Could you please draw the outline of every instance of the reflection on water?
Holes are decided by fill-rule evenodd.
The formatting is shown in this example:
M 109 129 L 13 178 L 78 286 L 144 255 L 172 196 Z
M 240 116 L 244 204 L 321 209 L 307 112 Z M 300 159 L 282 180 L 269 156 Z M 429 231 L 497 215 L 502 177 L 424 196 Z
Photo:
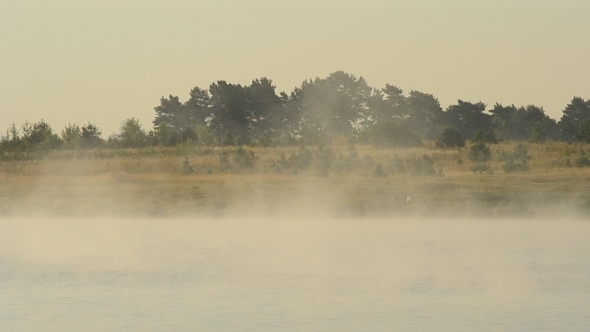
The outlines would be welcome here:
M 0 220 L 0 331 L 502 331 L 587 331 L 590 326 L 590 224 L 581 222 L 501 221 L 345 220 L 183 220 Z

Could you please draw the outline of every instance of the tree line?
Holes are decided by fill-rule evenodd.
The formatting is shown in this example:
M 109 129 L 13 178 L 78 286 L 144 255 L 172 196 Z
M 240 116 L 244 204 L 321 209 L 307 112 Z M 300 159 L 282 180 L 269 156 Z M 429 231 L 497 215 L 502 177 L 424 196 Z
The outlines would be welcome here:
M 99 127 L 90 123 L 83 125 L 70 124 L 57 134 L 46 122 L 26 123 L 19 129 L 13 124 L 0 139 L 0 151 L 4 154 L 62 148 L 134 148 L 159 145 L 164 146 L 198 142 L 205 145 L 288 145 L 325 144 L 338 135 L 357 143 L 404 147 L 419 146 L 423 140 L 437 140 L 440 147 L 460 146 L 465 139 L 487 141 L 510 140 L 542 142 L 546 140 L 590 142 L 590 101 L 576 96 L 565 107 L 560 119 L 556 120 L 546 115 L 543 107 L 532 105 L 521 106 L 496 104 L 490 108 L 485 103 L 460 100 L 444 109 L 434 95 L 414 90 L 405 93 L 400 87 L 388 84 L 380 89 L 369 86 L 365 79 L 342 71 L 336 71 L 323 78 L 307 79 L 289 93 L 277 92 L 272 80 L 265 77 L 253 80 L 250 85 L 231 84 L 225 81 L 214 82 L 206 89 L 194 86 L 187 101 L 181 101 L 178 96 L 162 97 L 154 110 L 153 128 L 145 130 L 135 118 L 125 120 L 117 133 L 105 139 Z

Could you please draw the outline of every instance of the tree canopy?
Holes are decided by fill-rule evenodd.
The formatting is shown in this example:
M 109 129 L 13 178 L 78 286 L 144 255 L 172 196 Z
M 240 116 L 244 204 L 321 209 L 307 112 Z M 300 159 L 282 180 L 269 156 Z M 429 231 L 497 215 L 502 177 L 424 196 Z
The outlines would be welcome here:
M 163 96 L 154 108 L 153 128 L 144 130 L 136 118 L 127 119 L 122 124 L 119 132 L 104 140 L 101 129 L 90 123 L 85 125 L 69 124 L 57 135 L 48 123 L 42 120 L 32 124 L 27 122 L 18 129 L 14 123 L 0 139 L 0 154 L 21 151 L 49 150 L 59 148 L 96 148 L 104 146 L 130 148 L 152 145 L 170 146 L 183 143 L 212 145 L 250 145 L 273 146 L 279 144 L 325 144 L 335 137 L 344 136 L 351 142 L 366 143 L 382 146 L 409 147 L 419 145 L 425 140 L 437 141 L 436 146 L 443 148 L 463 146 L 465 138 L 475 142 L 495 143 L 496 139 L 539 142 L 547 140 L 577 141 L 590 142 L 590 101 L 576 95 L 565 107 L 559 122 L 549 117 L 541 106 L 531 104 L 522 106 L 495 104 L 492 108 L 480 101 L 466 101 L 462 99 L 444 109 L 434 94 L 413 90 L 406 93 L 398 85 L 388 84 L 381 88 L 371 87 L 364 78 L 342 71 L 335 71 L 322 78 L 318 77 L 304 80 L 290 92 L 277 92 L 273 80 L 266 77 L 254 78 L 249 85 L 236 84 L 221 80 L 211 83 L 208 88 L 192 87 L 188 100 L 182 101 L 175 95 Z

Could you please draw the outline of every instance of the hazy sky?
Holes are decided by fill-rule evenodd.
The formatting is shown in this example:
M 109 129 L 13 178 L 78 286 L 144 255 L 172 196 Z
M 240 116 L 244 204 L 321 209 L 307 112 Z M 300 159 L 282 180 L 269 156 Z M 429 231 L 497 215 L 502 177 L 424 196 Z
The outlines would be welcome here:
M 445 107 L 458 100 L 482 101 L 491 106 L 496 102 L 519 105 L 532 103 L 542 106 L 551 117 L 557 118 L 574 95 L 590 99 L 590 1 L 464 1 L 460 0 L 434 1 L 299 1 L 286 4 L 276 1 L 219 1 L 198 5 L 188 1 L 88 1 L 28 1 L 0 0 L 0 132 L 13 122 L 47 120 L 58 132 L 69 122 L 82 124 L 90 121 L 100 126 L 105 137 L 113 133 L 124 119 L 135 116 L 149 129 L 160 96 L 179 95 L 184 101 L 193 86 L 206 88 L 216 79 L 248 85 L 252 79 L 264 76 L 273 79 L 278 91 L 290 91 L 306 78 L 323 77 L 336 70 L 343 70 L 365 78 L 371 86 L 382 88 L 386 83 L 395 84 L 406 91 L 417 90 L 434 94 Z

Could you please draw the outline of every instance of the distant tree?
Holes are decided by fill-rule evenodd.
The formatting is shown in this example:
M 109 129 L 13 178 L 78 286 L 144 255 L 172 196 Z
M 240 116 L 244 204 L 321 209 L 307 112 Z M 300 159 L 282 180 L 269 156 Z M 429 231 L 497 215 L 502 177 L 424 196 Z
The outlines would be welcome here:
M 190 98 L 186 103 L 182 103 L 177 96 L 171 95 L 167 98 L 162 97 L 160 101 L 160 105 L 154 108 L 156 116 L 153 121 L 155 132 L 155 136 L 161 145 L 170 146 L 183 142 L 196 141 L 196 130 L 197 126 L 205 124 L 207 119 L 211 116 L 210 97 L 208 91 L 195 86 L 190 92 Z
M 181 132 L 167 125 L 160 125 L 155 128 L 154 132 L 155 140 L 158 145 L 167 146 L 173 146 L 180 143 L 181 139 Z
M 517 107 L 513 105 L 507 106 L 503 106 L 502 104 L 496 103 L 490 111 L 492 116 L 491 123 L 493 130 L 499 139 L 508 140 L 513 139 L 515 130 L 520 128 L 514 128 L 514 122 L 512 121 L 515 116 L 517 112 Z
M 431 94 L 424 93 L 419 91 L 410 91 L 409 95 L 406 99 L 408 117 L 405 121 L 408 126 L 421 137 L 427 139 L 435 139 L 438 129 L 442 124 L 444 113 L 438 99 Z
M 167 98 L 162 97 L 160 101 L 160 105 L 154 108 L 156 115 L 155 119 L 153 121 L 155 134 L 156 138 L 160 144 L 167 146 L 178 144 L 181 138 L 181 134 L 184 129 L 192 126 L 196 126 L 196 120 L 193 112 L 175 96 L 171 95 Z M 194 95 L 198 88 L 194 88 L 190 93 Z M 195 104 L 193 100 L 191 105 Z
M 285 130 L 289 117 L 286 113 L 289 111 L 283 106 L 283 100 L 275 92 L 275 87 L 271 80 L 264 77 L 259 79 L 253 80 L 250 86 L 246 87 L 248 107 L 249 109 L 249 133 L 254 137 L 258 137 L 267 134 L 271 134 L 278 130 Z
M 373 90 L 364 79 L 342 71 L 335 71 L 323 79 L 317 78 L 313 80 L 305 80 L 300 87 L 296 88 L 291 95 L 291 99 L 295 102 L 301 115 L 302 126 L 314 131 L 324 131 L 331 136 L 343 134 L 350 136 L 357 132 L 370 117 L 368 104 L 373 92 Z
M 200 144 L 208 145 L 212 145 L 214 142 L 214 137 L 207 126 L 208 125 L 201 125 L 196 128 L 196 133 Z
M 71 148 L 92 148 L 100 146 L 103 142 L 101 136 L 102 132 L 98 127 L 90 123 L 81 127 L 75 124 L 68 124 L 62 131 L 60 137 L 66 147 Z
M 388 147 L 403 147 L 405 148 L 423 146 L 420 137 L 411 131 L 406 125 L 392 121 L 387 122 L 380 122 L 368 128 L 368 135 L 370 143 L 377 146 Z
M 561 136 L 561 139 L 570 141 L 575 138 L 583 122 L 590 119 L 590 100 L 585 100 L 580 97 L 574 97 L 570 103 L 566 107 L 563 111 L 562 117 L 559 123 L 559 128 Z
M 496 137 L 492 131 L 486 132 L 480 130 L 476 132 L 476 133 L 472 139 L 472 143 L 476 143 L 480 142 L 490 144 L 495 144 L 499 143 L 499 141 Z
M 485 112 L 486 105 L 481 102 L 474 103 L 458 100 L 457 104 L 448 107 L 445 116 L 447 125 L 457 129 L 465 138 L 472 138 L 478 130 L 486 132 L 491 130 L 491 115 L 486 113 Z
M 532 131 L 531 138 L 531 142 L 538 143 L 542 143 L 546 141 L 547 137 L 547 135 L 541 123 L 535 123 L 535 124 Z
M 453 148 L 457 147 L 461 148 L 465 146 L 465 140 L 462 136 L 456 129 L 450 127 L 446 127 L 441 133 L 435 145 L 440 148 Z
M 25 151 L 25 144 L 23 140 L 20 135 L 19 131 L 14 123 L 12 123 L 7 130 L 5 135 L 0 136 L 0 159 L 11 159 L 20 157 Z
M 23 140 L 28 149 L 43 150 L 55 149 L 60 146 L 62 142 L 57 134 L 53 133 L 53 130 L 50 125 L 43 120 L 38 122 L 31 125 L 27 121 L 23 125 L 21 131 L 23 135 Z
M 492 126 L 495 132 L 501 139 L 508 140 L 534 140 L 550 138 L 557 138 L 557 124 L 555 120 L 547 116 L 542 108 L 534 105 L 529 105 L 525 107 L 517 107 L 513 105 L 505 107 L 497 103 L 491 111 L 492 115 Z
M 207 120 L 211 115 L 211 98 L 208 90 L 195 87 L 189 93 L 189 98 L 184 105 L 184 117 L 178 120 L 181 123 L 176 126 L 180 129 L 189 127 L 193 128 L 197 126 L 205 124 Z
M 398 121 L 407 119 L 409 117 L 407 103 L 402 89 L 394 85 L 386 84 L 385 89 L 373 91 L 373 93 L 369 100 L 369 106 L 372 120 L 376 122 L 383 121 L 390 121 L 394 120 Z
M 576 139 L 577 140 L 586 143 L 590 143 L 590 118 L 589 120 L 585 120 L 581 125 L 579 130 L 575 137 Z
M 81 127 L 75 124 L 68 124 L 62 131 L 60 137 L 61 135 L 61 139 L 66 147 L 73 148 L 78 146 L 81 135 Z
M 211 108 L 212 114 L 210 122 L 210 129 L 215 133 L 217 137 L 222 137 L 228 133 L 233 136 L 238 137 L 249 132 L 250 122 L 252 118 L 248 101 L 247 89 L 241 85 L 237 84 L 231 84 L 224 81 L 218 81 L 211 84 L 209 89 L 211 96 Z
M 539 135 L 543 132 L 546 137 L 548 133 L 553 134 L 556 130 L 557 125 L 555 121 L 547 116 L 542 108 L 534 105 L 528 105 L 525 107 L 520 107 L 515 115 L 513 119 L 514 139 L 523 140 L 528 140 L 532 139 L 535 133 L 537 139 L 544 135 Z
M 139 120 L 134 118 L 130 118 L 122 122 L 120 129 L 120 132 L 110 137 L 111 144 L 118 147 L 127 148 L 137 148 L 144 147 L 147 142 L 147 133 L 143 130 L 141 125 L 139 124 Z
M 439 102 L 433 95 L 417 91 L 412 90 L 406 98 L 403 93 L 402 89 L 393 85 L 388 84 L 381 90 L 374 90 L 368 99 L 369 115 L 367 119 L 373 123 L 382 121 L 389 122 L 394 121 L 398 123 L 402 123 L 422 139 L 435 139 L 437 131 L 441 123 L 443 112 Z
M 99 147 L 103 142 L 101 135 L 103 134 L 99 127 L 89 122 L 89 123 L 81 127 L 81 130 L 79 140 L 82 147 L 88 148 L 92 148 Z

